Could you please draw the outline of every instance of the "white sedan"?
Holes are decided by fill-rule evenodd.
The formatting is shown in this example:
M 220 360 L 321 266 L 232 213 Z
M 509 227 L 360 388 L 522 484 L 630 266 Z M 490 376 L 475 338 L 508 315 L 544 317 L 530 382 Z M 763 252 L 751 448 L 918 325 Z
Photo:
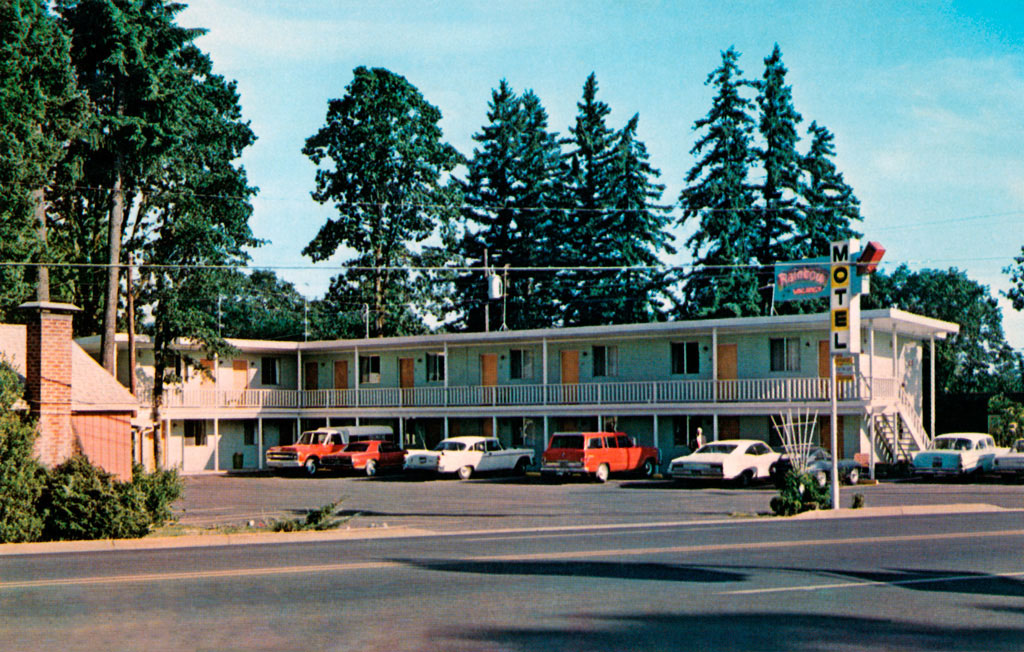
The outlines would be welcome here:
M 714 442 L 704 445 L 691 454 L 673 459 L 668 470 L 675 481 L 705 480 L 734 481 L 744 487 L 755 480 L 769 478 L 771 465 L 779 458 L 779 454 L 775 452 L 763 441 L 737 439 Z
M 913 458 L 912 467 L 915 474 L 922 476 L 961 476 L 974 473 L 984 473 L 993 469 L 996 455 L 1002 452 L 996 446 L 992 436 L 984 433 L 965 432 L 944 434 L 936 437 L 927 450 L 916 453 Z
M 410 472 L 457 473 L 460 479 L 467 480 L 474 474 L 480 472 L 514 472 L 520 474 L 525 473 L 528 466 L 533 465 L 534 455 L 533 449 L 517 448 L 504 448 L 496 437 L 463 436 L 444 439 L 432 450 L 408 450 L 405 460 L 405 470 Z
M 995 457 L 993 470 L 1003 476 L 1015 476 L 1019 477 L 1024 476 L 1024 439 L 1017 439 L 1006 452 Z

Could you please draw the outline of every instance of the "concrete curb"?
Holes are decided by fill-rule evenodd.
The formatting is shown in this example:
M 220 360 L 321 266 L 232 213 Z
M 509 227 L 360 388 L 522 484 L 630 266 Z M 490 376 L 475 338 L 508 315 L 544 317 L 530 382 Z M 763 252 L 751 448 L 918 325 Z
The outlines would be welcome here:
M 215 547 L 241 545 L 265 545 L 281 543 L 307 543 L 424 537 L 444 537 L 588 531 L 627 528 L 639 528 L 652 529 L 681 526 L 744 523 L 782 523 L 794 520 L 808 520 L 964 514 L 971 513 L 1020 512 L 1024 509 L 1008 509 L 985 503 L 903 506 L 811 511 L 790 517 L 730 518 L 648 523 L 623 523 L 478 530 L 439 531 L 408 527 L 369 527 L 323 531 L 287 532 L 254 532 L 131 539 L 0 544 L 0 557 L 23 555 Z
M 805 512 L 791 517 L 791 519 L 807 520 L 903 516 L 943 515 L 974 513 L 1007 512 L 1015 512 L 1024 510 L 1002 508 L 998 506 L 984 503 L 966 503 L 962 504 L 922 505 L 861 508 L 857 509 L 843 508 L 836 510 L 818 510 Z

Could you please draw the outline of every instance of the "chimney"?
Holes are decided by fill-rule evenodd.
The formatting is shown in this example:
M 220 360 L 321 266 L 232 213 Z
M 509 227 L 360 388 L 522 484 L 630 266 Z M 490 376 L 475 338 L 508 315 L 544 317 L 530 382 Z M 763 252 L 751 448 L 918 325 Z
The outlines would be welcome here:
M 37 418 L 39 437 L 36 443 L 36 455 L 43 464 L 51 466 L 61 463 L 76 452 L 75 440 L 71 423 L 72 379 L 72 316 L 81 309 L 69 304 L 37 301 L 23 304 L 18 307 L 32 314 L 27 323 L 26 362 L 26 396 L 31 415 Z

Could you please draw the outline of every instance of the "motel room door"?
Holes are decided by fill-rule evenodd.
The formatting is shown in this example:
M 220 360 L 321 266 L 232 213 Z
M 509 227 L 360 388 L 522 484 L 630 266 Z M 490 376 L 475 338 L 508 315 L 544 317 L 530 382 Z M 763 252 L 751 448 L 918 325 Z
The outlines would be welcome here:
M 717 375 L 718 381 L 735 381 L 738 376 L 738 353 L 737 344 L 719 344 L 717 350 Z M 735 384 L 730 382 L 720 382 L 718 395 L 720 400 L 738 400 L 739 396 Z
M 412 405 L 414 398 L 413 392 L 415 372 L 415 358 L 399 358 L 399 381 L 403 405 Z
M 579 350 L 562 350 L 560 353 L 560 377 L 562 386 L 563 402 L 568 403 L 578 403 L 579 366 Z
M 481 403 L 486 405 L 494 403 L 496 397 L 494 388 L 497 384 L 497 364 L 498 358 L 497 354 L 480 354 L 481 391 Z

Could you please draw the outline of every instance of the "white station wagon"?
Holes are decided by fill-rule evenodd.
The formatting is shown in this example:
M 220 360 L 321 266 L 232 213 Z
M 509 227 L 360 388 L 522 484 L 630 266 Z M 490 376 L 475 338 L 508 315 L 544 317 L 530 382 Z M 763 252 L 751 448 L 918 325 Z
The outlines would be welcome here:
M 689 455 L 675 458 L 670 463 L 669 472 L 676 482 L 699 480 L 735 481 L 744 486 L 757 479 L 765 479 L 769 477 L 771 464 L 779 458 L 779 454 L 775 452 L 763 441 L 735 439 L 708 443 Z
M 467 480 L 475 473 L 484 472 L 514 472 L 520 474 L 525 473 L 528 466 L 533 465 L 534 455 L 533 449 L 517 448 L 505 449 L 496 437 L 463 436 L 444 439 L 432 450 L 408 450 L 405 460 L 405 470 L 410 472 L 457 473 L 460 479 Z
M 912 462 L 914 474 L 924 476 L 955 476 L 993 471 L 995 456 L 1003 451 L 996 447 L 993 436 L 984 433 L 965 432 L 945 434 L 935 437 L 928 449 L 915 454 Z

